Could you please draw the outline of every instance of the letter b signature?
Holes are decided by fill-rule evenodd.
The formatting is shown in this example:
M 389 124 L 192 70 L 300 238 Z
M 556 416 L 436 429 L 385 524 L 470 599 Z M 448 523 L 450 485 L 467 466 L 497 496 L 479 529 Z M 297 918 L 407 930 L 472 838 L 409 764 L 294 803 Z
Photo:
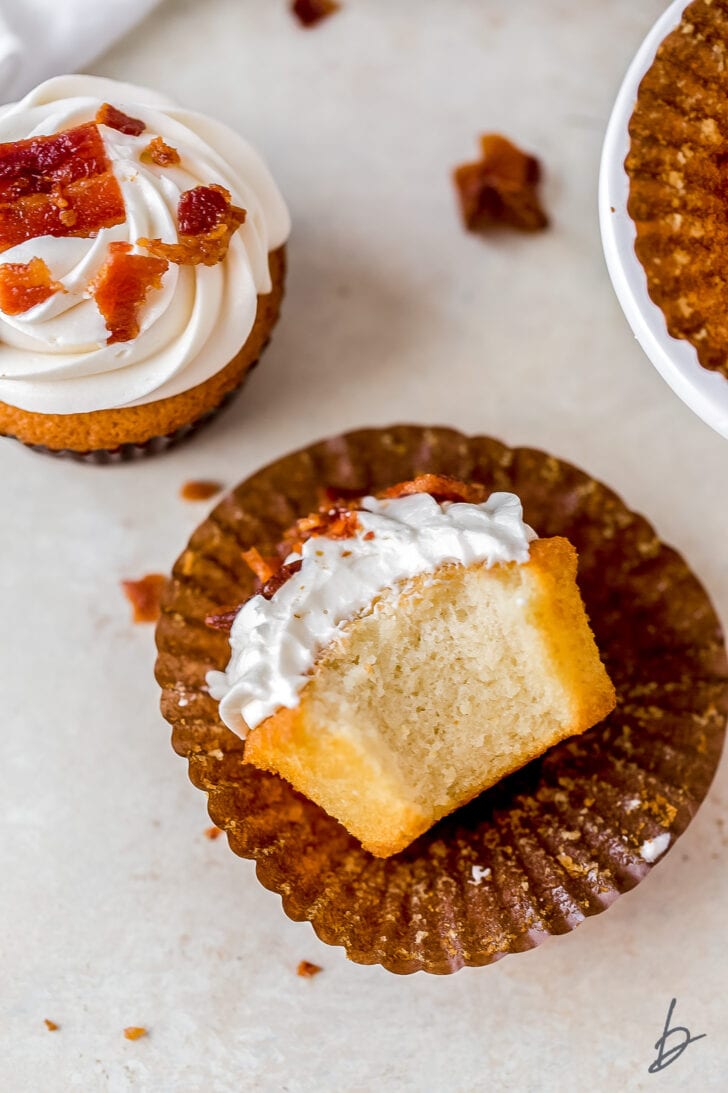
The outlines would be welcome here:
M 686 1027 L 677 1025 L 670 1027 L 672 1017 L 676 1004 L 676 1000 L 674 997 L 671 1001 L 662 1035 L 654 1045 L 657 1052 L 657 1057 L 648 1068 L 648 1073 L 656 1073 L 675 1062 L 689 1045 L 700 1039 L 704 1038 L 706 1034 L 692 1036 Z M 672 1045 L 668 1046 L 669 1040 L 672 1040 Z

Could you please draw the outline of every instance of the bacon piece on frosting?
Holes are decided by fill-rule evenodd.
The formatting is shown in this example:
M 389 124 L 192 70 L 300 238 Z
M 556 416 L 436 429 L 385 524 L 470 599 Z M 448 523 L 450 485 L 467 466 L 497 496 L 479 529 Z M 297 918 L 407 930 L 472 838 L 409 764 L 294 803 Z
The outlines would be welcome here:
M 63 291 L 62 285 L 52 280 L 49 268 L 42 259 L 35 257 L 26 263 L 10 263 L 0 264 L 0 311 L 8 315 L 20 315 L 47 299 L 59 291 Z
M 127 135 L 139 136 L 146 128 L 145 123 L 139 119 L 130 116 L 108 103 L 103 103 L 95 117 L 96 123 L 105 125 Z
M 537 191 L 541 175 L 539 159 L 525 153 L 505 137 L 497 134 L 486 134 L 481 137 L 481 157 L 479 161 L 462 165 L 456 168 L 453 175 L 459 198 L 464 224 L 469 231 L 486 230 L 498 225 L 505 225 L 526 231 L 535 231 L 548 227 L 548 219 L 541 206 Z
M 438 502 L 461 502 L 475 504 L 483 503 L 487 498 L 490 492 L 484 486 L 478 483 L 466 483 L 450 476 L 427 473 L 419 476 L 412 480 L 399 483 L 381 492 L 379 497 L 395 499 L 415 494 L 426 493 L 430 495 Z
M 97 124 L 88 123 L 48 136 L 40 136 L 0 145 L 0 251 L 41 235 L 86 237 L 101 229 L 125 222 L 126 214 L 121 189 L 112 171 Z
M 165 143 L 161 136 L 157 136 L 150 142 L 142 152 L 140 158 L 142 162 L 150 162 L 162 167 L 165 167 L 177 165 L 181 162 L 179 152 L 173 147 Z
M 179 238 L 178 243 L 166 243 L 159 239 L 140 238 L 138 242 L 152 254 L 180 265 L 215 265 L 225 258 L 232 235 L 244 223 L 247 214 L 245 210 L 232 204 L 230 193 L 224 187 L 214 184 L 210 186 L 198 186 L 181 194 L 177 211 Z
M 112 242 L 108 249 L 108 257 L 89 287 L 110 333 L 107 344 L 131 340 L 137 336 L 140 331 L 139 312 L 150 291 L 161 287 L 162 277 L 168 266 L 166 259 L 130 253 L 131 245 L 125 242 Z
M 291 4 L 291 10 L 303 26 L 307 28 L 314 26 L 324 19 L 337 12 L 341 6 L 336 0 L 294 0 Z

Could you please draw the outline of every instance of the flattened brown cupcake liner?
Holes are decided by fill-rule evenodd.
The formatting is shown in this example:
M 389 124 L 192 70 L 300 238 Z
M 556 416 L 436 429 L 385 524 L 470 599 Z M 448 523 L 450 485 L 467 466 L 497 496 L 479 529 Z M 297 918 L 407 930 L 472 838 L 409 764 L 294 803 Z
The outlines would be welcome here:
M 322 941 L 344 947 L 351 960 L 405 974 L 419 970 L 443 974 L 532 948 L 548 936 L 568 932 L 640 882 L 686 828 L 709 788 L 721 754 L 728 708 L 728 665 L 720 626 L 707 595 L 684 561 L 611 491 L 576 468 L 537 450 L 511 449 L 488 437 L 467 437 L 451 429 L 399 426 L 353 432 L 326 440 L 282 458 L 237 486 L 199 527 L 175 565 L 157 631 L 157 676 L 175 750 L 188 759 L 190 780 L 208 794 L 210 817 L 226 833 L 233 852 L 255 860 L 259 881 L 281 895 L 285 911 L 294 920 L 309 920 Z M 528 522 L 543 536 L 566 535 L 580 552 L 579 583 L 602 656 L 619 695 L 616 711 L 586 734 L 564 742 L 438 824 L 405 851 L 389 859 L 375 859 L 334 820 L 279 778 L 243 764 L 244 743 L 221 723 L 204 681 L 208 669 L 225 667 L 230 652 L 227 637 L 204 626 L 205 616 L 253 592 L 253 578 L 240 553 L 252 545 L 269 554 L 293 519 L 317 508 L 320 486 L 369 492 L 426 472 L 442 473 L 520 495 Z
M 209 410 L 198 419 L 181 427 L 168 435 L 154 437 L 141 444 L 123 444 L 113 449 L 98 449 L 82 452 L 71 449 L 52 449 L 42 445 L 23 445 L 34 451 L 57 458 L 97 466 L 130 462 L 134 460 L 147 458 L 176 446 L 196 433 L 214 420 L 233 400 L 242 389 L 250 373 L 259 363 L 257 359 L 250 366 L 237 386 L 226 393 L 218 405 Z
M 650 298 L 664 313 L 670 336 L 691 342 L 703 367 L 728 375 L 728 204 L 725 199 L 725 173 L 728 160 L 728 77 L 723 52 L 728 35 L 728 0 L 694 0 L 686 9 L 678 26 L 662 41 L 652 65 L 641 82 L 629 128 L 631 147 L 624 165 L 630 180 L 628 211 L 637 228 L 635 250 L 646 274 Z

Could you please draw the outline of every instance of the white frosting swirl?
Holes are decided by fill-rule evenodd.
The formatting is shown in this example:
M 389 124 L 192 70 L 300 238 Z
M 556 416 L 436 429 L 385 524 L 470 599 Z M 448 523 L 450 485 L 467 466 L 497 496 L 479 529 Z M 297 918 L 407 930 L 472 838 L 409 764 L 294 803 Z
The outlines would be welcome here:
M 526 562 L 535 533 L 523 520 L 521 501 L 512 493 L 493 493 L 484 504 L 439 503 L 428 494 L 417 494 L 393 500 L 363 499 L 356 536 L 342 541 L 317 536 L 304 543 L 302 555 L 290 554 L 287 563 L 302 558 L 302 567 L 268 600 L 259 594 L 248 600 L 237 614 L 230 634 L 231 658 L 225 672 L 212 671 L 206 676 L 211 695 L 220 701 L 220 715 L 225 724 L 242 736 L 281 707 L 294 708 L 320 651 L 329 644 L 343 625 L 368 607 L 383 590 L 449 563 L 464 565 Z
M 137 138 L 100 125 L 104 144 L 125 203 L 127 222 L 98 232 L 93 238 L 39 236 L 0 253 L 0 263 L 23 262 L 39 256 L 66 289 L 17 317 L 0 313 L 0 400 L 22 409 L 46 413 L 75 413 L 147 403 L 182 392 L 210 378 L 233 358 L 246 340 L 254 323 L 258 295 L 271 291 L 267 254 L 285 241 L 290 229 L 289 215 L 276 186 L 258 154 L 231 129 L 200 114 L 180 109 L 158 93 L 107 79 L 88 76 L 62 76 L 43 83 L 21 101 L 0 108 L 0 143 L 50 134 L 93 120 L 104 101 L 145 123 L 147 129 Z M 169 265 L 160 290 L 153 291 L 140 312 L 140 334 L 131 341 L 107 345 L 108 331 L 87 286 L 104 261 L 110 241 L 122 240 L 134 244 L 141 236 L 177 242 L 176 211 L 180 193 L 197 185 L 221 184 L 231 193 L 233 203 L 247 209 L 246 222 L 234 233 L 225 259 L 213 267 Z M 157 135 L 179 152 L 181 164 L 167 168 L 140 162 L 140 154 Z

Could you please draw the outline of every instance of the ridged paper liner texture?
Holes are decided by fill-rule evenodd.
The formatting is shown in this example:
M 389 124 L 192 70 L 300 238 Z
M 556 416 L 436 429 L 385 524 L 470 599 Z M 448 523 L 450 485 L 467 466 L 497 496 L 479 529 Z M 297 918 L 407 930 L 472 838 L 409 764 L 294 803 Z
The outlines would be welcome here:
M 239 485 L 196 531 L 174 568 L 157 631 L 157 676 L 175 750 L 188 759 L 191 781 L 209 795 L 209 813 L 238 855 L 256 860 L 259 881 L 281 895 L 286 913 L 295 920 L 309 920 L 322 941 L 344 946 L 350 959 L 400 972 L 450 973 L 465 965 L 480 966 L 569 930 L 606 907 L 649 873 L 654 850 L 683 833 L 711 784 L 722 748 L 728 704 L 728 667 L 720 626 L 708 597 L 681 557 L 660 542 L 646 520 L 628 510 L 616 495 L 578 469 L 536 450 L 508 448 L 494 439 L 465 436 L 451 429 L 398 426 L 350 433 L 320 442 L 277 461 Z M 253 591 L 253 578 L 240 553 L 252 545 L 271 554 L 285 527 L 318 506 L 321 486 L 374 491 L 424 472 L 444 473 L 520 495 L 527 520 L 541 536 L 566 535 L 580 552 L 579 583 L 602 656 L 619 695 L 615 713 L 584 735 L 561 744 L 445 820 L 397 856 L 384 860 L 371 857 L 338 823 L 279 778 L 243 764 L 243 741 L 223 726 L 204 682 L 208 669 L 225 667 L 229 654 L 228 637 L 205 626 L 206 614 L 240 601 Z
M 212 423 L 223 410 L 233 401 L 244 385 L 250 373 L 260 362 L 256 360 L 251 365 L 241 381 L 235 388 L 224 395 L 219 404 L 192 422 L 181 427 L 170 434 L 151 438 L 143 443 L 131 443 L 123 444 L 113 449 L 97 449 L 83 452 L 70 449 L 52 449 L 42 445 L 23 445 L 39 453 L 61 459 L 98 466 L 123 463 L 146 458 L 164 452 L 190 438 L 201 429 Z
M 703 367 L 728 375 L 728 198 L 725 193 L 728 164 L 728 0 L 696 0 L 685 9 L 680 25 L 662 42 L 652 65 L 642 80 L 629 128 L 631 143 L 625 166 L 630 179 L 629 212 L 637 228 L 636 253 L 645 271 L 651 300 L 663 310 L 670 335 L 691 342 Z

